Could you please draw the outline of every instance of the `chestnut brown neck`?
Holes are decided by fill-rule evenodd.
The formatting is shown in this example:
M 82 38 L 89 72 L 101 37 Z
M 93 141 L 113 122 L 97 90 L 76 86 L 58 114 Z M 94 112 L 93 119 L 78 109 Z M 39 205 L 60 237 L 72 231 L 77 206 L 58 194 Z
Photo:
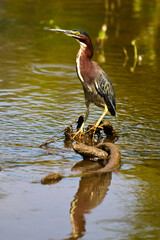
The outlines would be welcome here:
M 82 84 L 85 82 L 88 82 L 89 84 L 91 77 L 92 73 L 91 68 L 92 70 L 92 63 L 91 59 L 93 55 L 93 47 L 91 41 L 90 41 L 87 46 L 86 43 L 80 42 L 80 48 L 78 52 L 76 60 L 77 66 L 77 73 Z

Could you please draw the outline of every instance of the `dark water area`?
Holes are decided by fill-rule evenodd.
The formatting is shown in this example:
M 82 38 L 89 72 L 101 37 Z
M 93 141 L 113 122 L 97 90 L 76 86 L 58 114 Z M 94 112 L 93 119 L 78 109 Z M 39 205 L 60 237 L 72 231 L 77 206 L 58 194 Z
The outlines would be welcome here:
M 14 0 L 0 0 L 0 6 L 0 166 L 2 170 L 0 174 L 0 239 L 6 240 L 23 239 L 51 239 L 102 239 L 160 239 L 160 160 L 159 156 L 160 112 L 160 84 L 160 0 L 137 0 L 129 1 L 125 0 L 105 1 L 100 0 L 70 1 Z M 52 172 L 60 173 L 66 176 L 72 174 L 71 168 L 77 163 L 83 158 L 70 149 L 65 147 L 63 133 L 59 134 L 61 138 L 51 145 L 55 154 L 48 154 L 37 146 L 71 123 L 85 108 L 84 97 L 82 87 L 75 70 L 75 60 L 79 45 L 75 40 L 60 34 L 47 31 L 47 28 L 53 28 L 58 26 L 63 29 L 82 29 L 90 35 L 94 46 L 94 60 L 99 62 L 110 77 L 115 88 L 117 105 L 117 116 L 113 117 L 108 114 L 105 118 L 112 123 L 120 137 L 116 143 L 121 153 L 121 169 L 110 173 L 86 177 L 64 178 L 59 183 L 45 186 L 40 183 L 41 178 Z M 102 113 L 102 109 L 92 106 L 87 124 L 95 122 Z M 103 24 L 107 25 L 106 38 L 100 41 L 96 41 Z M 136 39 L 138 61 L 134 57 L 134 47 L 131 42 Z M 125 58 L 125 49 L 129 58 Z

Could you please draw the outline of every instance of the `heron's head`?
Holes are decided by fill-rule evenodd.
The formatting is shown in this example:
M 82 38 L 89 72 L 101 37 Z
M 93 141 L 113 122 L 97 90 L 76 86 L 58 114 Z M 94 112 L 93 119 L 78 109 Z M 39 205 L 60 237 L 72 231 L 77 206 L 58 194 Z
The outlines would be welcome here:
M 70 30 L 54 29 L 50 29 L 50 31 L 58 32 L 63 33 L 68 36 L 71 37 L 75 38 L 83 47 L 87 47 L 91 50 L 93 51 L 93 48 L 91 40 L 88 34 L 85 32 L 81 30 Z

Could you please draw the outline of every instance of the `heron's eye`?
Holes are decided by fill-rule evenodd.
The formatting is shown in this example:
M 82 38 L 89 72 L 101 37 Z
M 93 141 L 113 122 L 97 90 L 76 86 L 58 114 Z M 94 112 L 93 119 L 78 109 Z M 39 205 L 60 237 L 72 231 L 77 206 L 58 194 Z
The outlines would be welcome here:
M 80 34 L 80 32 L 76 31 L 72 31 L 72 32 L 74 35 L 79 36 Z

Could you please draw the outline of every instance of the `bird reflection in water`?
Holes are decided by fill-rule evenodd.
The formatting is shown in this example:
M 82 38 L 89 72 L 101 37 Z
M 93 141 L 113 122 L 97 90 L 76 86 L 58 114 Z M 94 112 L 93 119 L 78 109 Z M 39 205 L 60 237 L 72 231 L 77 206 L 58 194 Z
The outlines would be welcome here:
M 85 234 L 85 224 L 86 226 L 85 214 L 89 214 L 91 210 L 92 209 L 98 206 L 103 200 L 108 190 L 109 185 L 111 184 L 111 179 L 112 175 L 111 171 L 106 173 L 100 174 L 95 174 L 86 176 L 82 176 L 80 181 L 78 190 L 74 197 L 73 201 L 71 202 L 70 217 L 72 225 L 73 230 L 69 238 L 67 239 L 77 239 L 81 237 Z M 84 166 L 84 161 L 81 161 L 82 165 Z M 97 165 L 97 163 L 92 163 L 93 165 Z

